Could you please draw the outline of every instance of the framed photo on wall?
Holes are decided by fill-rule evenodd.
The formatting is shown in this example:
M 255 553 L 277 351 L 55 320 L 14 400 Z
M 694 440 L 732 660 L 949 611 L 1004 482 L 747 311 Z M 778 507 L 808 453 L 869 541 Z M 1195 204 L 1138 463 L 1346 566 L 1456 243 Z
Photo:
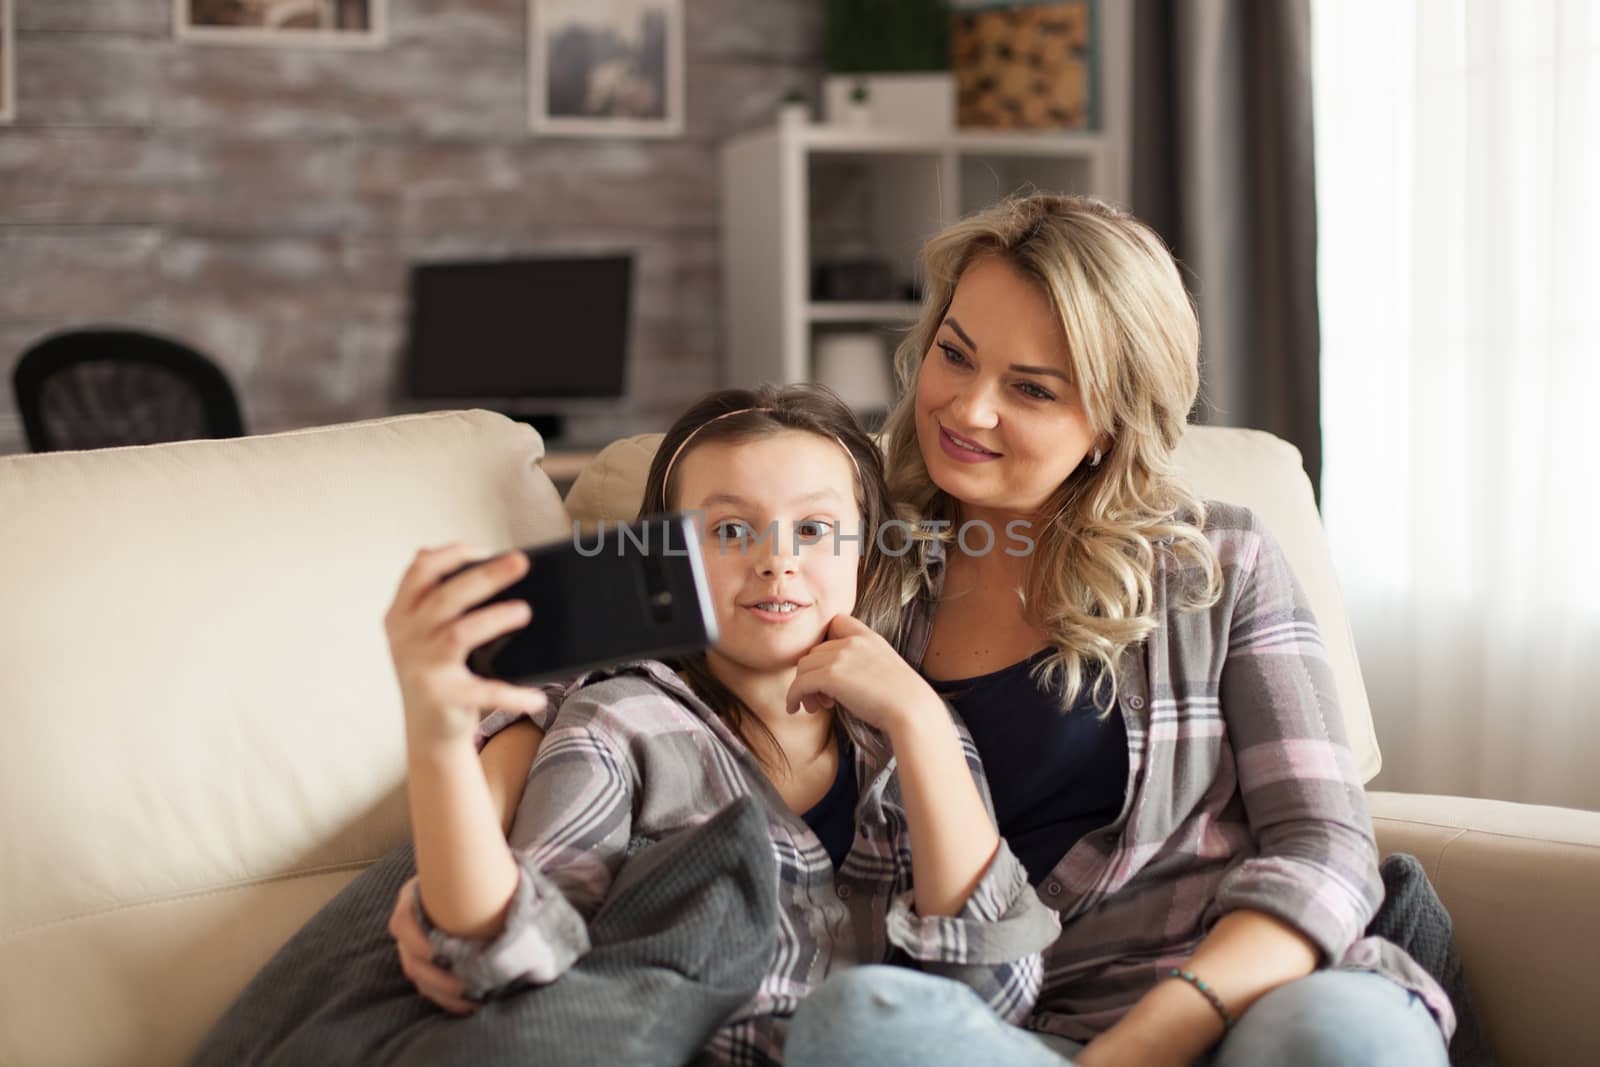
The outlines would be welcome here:
M 969 0 L 955 0 L 950 47 L 958 89 L 958 123 L 959 127 L 1088 130 L 1097 128 L 1095 29 L 1097 0 L 1061 0 L 999 4 Z
M 682 0 L 529 0 L 529 84 L 530 128 L 537 133 L 553 135 L 629 137 L 672 137 L 682 134 L 684 123 L 684 36 Z
M 14 37 L 14 0 L 0 0 L 0 123 L 9 124 L 15 118 Z
M 387 0 L 173 0 L 176 36 L 183 41 L 295 47 L 314 46 L 352 48 L 377 48 L 386 42 Z

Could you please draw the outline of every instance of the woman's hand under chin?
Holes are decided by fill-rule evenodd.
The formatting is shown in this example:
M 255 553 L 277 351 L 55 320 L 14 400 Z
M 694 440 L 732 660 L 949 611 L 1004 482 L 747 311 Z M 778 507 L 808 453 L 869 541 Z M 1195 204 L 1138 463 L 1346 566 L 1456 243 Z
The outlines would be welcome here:
M 842 705 L 860 720 L 891 736 L 903 726 L 932 713 L 947 718 L 942 701 L 927 683 L 881 635 L 850 615 L 840 613 L 831 620 L 823 641 L 801 658 L 785 702 L 790 714 L 807 707 Z

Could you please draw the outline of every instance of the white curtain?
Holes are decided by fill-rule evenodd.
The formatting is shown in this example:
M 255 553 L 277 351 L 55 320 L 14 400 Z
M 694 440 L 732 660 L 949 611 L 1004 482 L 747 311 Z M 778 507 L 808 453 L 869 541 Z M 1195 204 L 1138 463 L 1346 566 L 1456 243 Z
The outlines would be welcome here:
M 1600 242 L 1600 5 L 1590 0 L 1312 0 L 1324 438 L 1324 517 L 1350 611 L 1385 763 L 1376 787 L 1600 809 L 1600 296 L 1594 264 Z

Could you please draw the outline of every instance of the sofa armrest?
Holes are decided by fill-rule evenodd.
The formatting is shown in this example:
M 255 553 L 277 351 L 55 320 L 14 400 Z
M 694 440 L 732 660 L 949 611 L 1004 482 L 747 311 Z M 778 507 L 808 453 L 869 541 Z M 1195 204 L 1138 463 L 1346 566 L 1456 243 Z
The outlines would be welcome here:
M 1600 972 L 1595 965 L 1600 962 L 1600 813 L 1471 798 L 1372 792 L 1368 796 L 1381 853 L 1406 852 L 1418 856 L 1453 919 L 1464 966 L 1490 1040 L 1504 1067 L 1551 1067 L 1600 1064 Z

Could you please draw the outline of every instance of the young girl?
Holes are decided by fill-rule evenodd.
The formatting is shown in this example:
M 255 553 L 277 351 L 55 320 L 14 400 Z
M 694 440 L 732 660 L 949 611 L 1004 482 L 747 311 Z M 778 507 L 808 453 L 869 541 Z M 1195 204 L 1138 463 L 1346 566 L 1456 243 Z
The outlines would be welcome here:
M 685 414 L 666 435 L 649 474 L 641 514 L 690 510 L 703 518 L 702 549 L 720 635 L 714 648 L 677 663 L 647 662 L 581 679 L 565 694 L 529 774 L 526 756 L 536 741 L 495 745 L 503 755 L 480 764 L 475 749 L 506 729 L 538 737 L 528 718 L 547 710 L 540 691 L 479 679 L 463 666 L 468 650 L 526 623 L 528 606 L 509 602 L 462 614 L 523 575 L 526 558 L 513 552 L 441 582 L 441 576 L 486 553 L 460 546 L 422 552 L 403 577 L 386 623 L 406 710 L 410 804 L 417 855 L 420 916 L 434 952 L 476 1000 L 517 981 L 551 982 L 571 965 L 582 945 L 561 923 L 534 921 L 533 906 L 560 897 L 585 918 L 603 901 L 632 836 L 660 837 L 704 821 L 742 795 L 764 799 L 778 871 L 779 945 L 755 998 L 716 1033 L 708 1050 L 718 1062 L 780 1063 L 786 1019 L 814 986 L 842 968 L 899 957 L 967 983 L 1001 1018 L 1026 1019 L 1041 981 L 1038 952 L 1056 935 L 1057 922 L 1028 886 L 1025 870 L 996 832 L 976 756 L 945 704 L 880 634 L 895 627 L 906 584 L 900 558 L 879 544 L 890 509 L 880 453 L 837 398 L 809 387 L 714 393 Z M 479 725 L 479 707 L 502 709 Z

